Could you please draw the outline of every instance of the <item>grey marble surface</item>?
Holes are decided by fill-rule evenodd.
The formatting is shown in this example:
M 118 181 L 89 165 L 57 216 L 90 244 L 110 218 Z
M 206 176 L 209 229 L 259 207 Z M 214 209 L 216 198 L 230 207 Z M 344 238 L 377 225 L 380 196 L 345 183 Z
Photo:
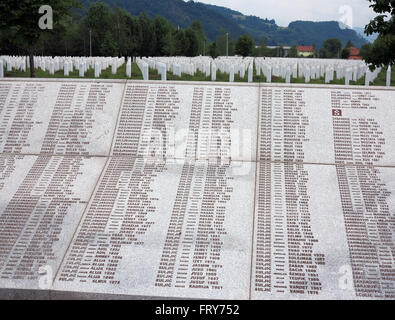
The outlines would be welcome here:
M 395 299 L 394 221 L 395 203 L 395 162 L 394 89 L 338 86 L 139 81 L 2 79 L 0 87 L 0 299 L 290 299 Z

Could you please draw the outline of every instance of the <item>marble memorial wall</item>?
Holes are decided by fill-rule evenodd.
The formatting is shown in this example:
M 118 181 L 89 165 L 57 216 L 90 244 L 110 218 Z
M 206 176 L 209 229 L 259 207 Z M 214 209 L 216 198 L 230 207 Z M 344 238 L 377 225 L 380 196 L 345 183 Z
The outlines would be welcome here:
M 395 90 L 380 88 L 225 84 L 122 81 L 37 81 L 1 80 L 0 89 L 0 288 L 49 290 L 53 292 L 109 294 L 133 296 L 232 299 L 302 299 L 395 298 L 395 128 L 391 121 L 395 115 Z

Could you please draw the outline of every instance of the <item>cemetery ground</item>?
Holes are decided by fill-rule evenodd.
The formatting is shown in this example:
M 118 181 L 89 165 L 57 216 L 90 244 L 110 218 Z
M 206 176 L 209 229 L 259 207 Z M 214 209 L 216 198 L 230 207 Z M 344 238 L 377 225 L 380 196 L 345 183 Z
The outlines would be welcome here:
M 132 63 L 132 77 L 126 77 L 126 63 L 125 63 L 118 68 L 116 74 L 112 74 L 110 67 L 102 71 L 99 79 L 120 79 L 143 80 L 143 77 L 141 71 L 136 63 Z M 167 80 L 176 81 L 211 81 L 211 76 L 207 76 L 203 73 L 197 70 L 194 76 L 183 73 L 181 77 L 175 75 L 171 72 L 167 71 Z M 63 70 L 59 70 L 52 75 L 49 74 L 49 71 L 43 71 L 38 68 L 35 72 L 36 78 L 80 78 L 78 69 L 74 69 L 69 75 L 68 77 L 64 76 Z M 28 67 L 25 72 L 18 70 L 8 71 L 4 71 L 5 77 L 30 77 L 30 71 Z M 383 68 L 376 79 L 370 84 L 374 86 L 386 86 L 386 68 Z M 216 82 L 229 82 L 229 74 L 223 73 L 217 70 Z M 161 77 L 157 70 L 149 68 L 149 80 L 160 80 Z M 255 68 L 254 69 L 254 73 L 253 82 L 266 82 L 266 79 L 264 75 L 257 76 Z M 248 72 L 242 79 L 236 72 L 234 78 L 234 82 L 248 82 Z M 87 70 L 83 78 L 90 79 L 94 79 L 94 69 L 92 68 Z M 325 76 L 318 79 L 311 79 L 309 83 L 312 84 L 325 84 Z M 350 85 L 359 85 L 363 86 L 365 84 L 364 77 L 356 81 L 350 81 Z M 285 83 L 285 79 L 273 76 L 272 75 L 271 83 Z M 330 82 L 330 84 L 337 85 L 344 85 L 344 79 L 337 79 L 334 76 L 334 80 Z M 305 78 L 291 78 L 291 83 L 296 83 L 305 84 Z M 391 74 L 391 86 L 395 86 L 395 67 Z

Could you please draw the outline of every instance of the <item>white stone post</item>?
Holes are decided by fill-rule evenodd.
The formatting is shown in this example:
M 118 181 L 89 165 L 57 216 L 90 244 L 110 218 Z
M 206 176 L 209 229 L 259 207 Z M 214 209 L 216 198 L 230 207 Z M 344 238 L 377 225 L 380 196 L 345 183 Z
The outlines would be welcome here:
M 95 67 L 94 74 L 95 78 L 101 77 L 100 76 L 100 64 L 97 60 L 95 63 L 94 69 Z
M 144 62 L 142 67 L 143 79 L 144 80 L 148 81 L 149 79 L 149 75 L 148 64 Z
M 289 65 L 286 70 L 286 83 L 290 83 L 291 73 L 291 69 Z
M 132 73 L 131 71 L 132 63 L 131 65 L 131 61 L 129 58 L 126 65 L 126 75 L 129 79 L 130 78 Z
M 117 65 L 116 61 L 113 61 L 111 66 L 112 68 L 112 73 L 114 76 L 117 72 Z
M 252 62 L 249 66 L 248 71 L 248 81 L 249 83 L 253 82 L 253 65 Z
M 325 71 L 325 82 L 326 84 L 330 83 L 330 67 L 327 67 Z
M 387 70 L 386 79 L 386 85 L 388 88 L 391 84 L 391 66 L 389 65 Z
M 234 82 L 234 66 L 232 65 L 229 69 L 229 82 Z
M 82 60 L 79 64 L 79 75 L 80 77 L 84 77 L 84 68 L 85 70 L 84 66 L 84 62 L 83 64 Z
M 370 81 L 371 77 L 371 73 L 369 69 L 367 69 L 365 75 L 365 86 L 369 86 L 371 79 Z
M 310 83 L 310 75 L 311 71 L 310 67 L 307 67 L 305 71 L 305 83 Z
M 216 63 L 212 63 L 211 72 L 211 81 L 216 81 L 217 68 L 215 64 Z
M 49 73 L 50 75 L 54 75 L 54 62 L 52 61 L 50 61 L 49 66 Z
M 69 63 L 66 61 L 65 60 L 64 67 L 64 76 L 69 76 Z
M 269 65 L 267 68 L 266 78 L 266 82 L 269 83 L 271 83 L 272 67 Z
M 210 63 L 209 61 L 206 65 L 205 71 L 206 77 L 209 77 L 210 75 L 211 68 Z

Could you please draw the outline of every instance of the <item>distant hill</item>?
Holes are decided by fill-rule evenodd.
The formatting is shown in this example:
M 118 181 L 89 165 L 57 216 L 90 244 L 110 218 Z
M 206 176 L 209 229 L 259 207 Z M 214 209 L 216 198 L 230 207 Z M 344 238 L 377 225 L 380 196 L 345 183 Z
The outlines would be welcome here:
M 375 33 L 371 35 L 367 36 L 364 32 L 364 28 L 354 27 L 353 30 L 357 32 L 356 33 L 365 39 L 369 42 L 372 43 L 377 39 L 378 35 L 379 34 Z
M 334 21 L 330 22 L 319 22 L 299 21 L 291 22 L 287 28 L 279 27 L 274 20 L 264 19 L 254 16 L 247 16 L 237 11 L 228 8 L 191 1 L 185 2 L 181 0 L 102 0 L 111 6 L 118 6 L 136 16 L 145 11 L 151 18 L 160 15 L 171 21 L 176 26 L 184 28 L 188 27 L 194 20 L 200 20 L 206 33 L 207 39 L 214 40 L 220 33 L 221 28 L 229 33 L 234 39 L 244 33 L 251 35 L 257 43 L 263 37 L 267 45 L 291 45 L 295 44 L 302 45 L 310 45 L 315 44 L 319 49 L 327 38 L 338 38 L 345 45 L 349 39 L 358 47 L 359 47 L 368 41 L 358 35 L 354 30 L 348 29 L 340 29 L 338 23 Z M 94 0 L 80 0 L 86 6 Z
M 133 15 L 138 15 L 143 12 L 153 18 L 157 15 L 161 15 L 173 23 L 175 27 L 187 28 L 194 20 L 200 20 L 204 28 L 206 35 L 210 40 L 214 40 L 220 32 L 221 28 L 230 33 L 233 37 L 237 37 L 245 32 L 238 24 L 209 8 L 204 4 L 192 1 L 188 2 L 185 2 L 181 0 L 101 0 L 111 6 L 117 6 L 124 9 Z M 80 0 L 81 3 L 89 6 L 89 3 L 96 1 L 91 0 Z

